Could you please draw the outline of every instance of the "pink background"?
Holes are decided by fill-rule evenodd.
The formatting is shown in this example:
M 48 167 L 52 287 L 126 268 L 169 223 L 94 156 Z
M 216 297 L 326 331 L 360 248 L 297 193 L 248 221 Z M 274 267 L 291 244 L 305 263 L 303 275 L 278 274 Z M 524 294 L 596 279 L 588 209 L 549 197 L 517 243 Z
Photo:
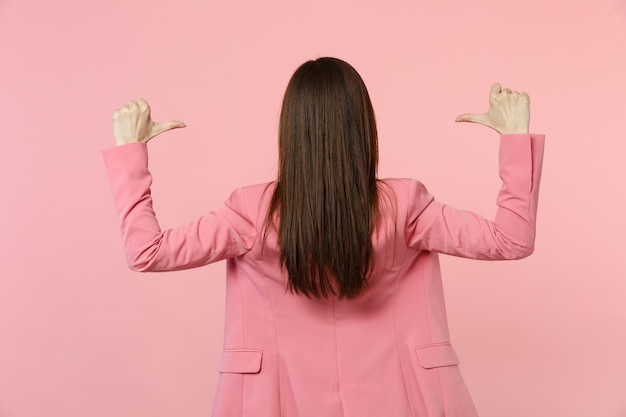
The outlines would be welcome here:
M 452 122 L 458 113 L 486 111 L 489 86 L 495 81 L 532 95 L 532 131 L 547 133 L 546 150 L 535 255 L 517 262 L 481 262 L 445 257 L 442 261 L 453 342 L 461 359 L 461 367 L 482 417 L 626 416 L 626 193 L 626 1 L 618 0 L 578 1 L 565 0 L 385 1 L 157 1 L 3 0 L 0 4 L 0 192 L 0 417 L 208 416 L 212 403 L 223 331 L 224 263 L 177 273 L 139 274 L 127 269 L 100 150 L 114 145 L 111 114 L 128 100 L 144 97 L 152 105 L 154 120 L 178 119 L 187 123 L 187 129 L 166 133 L 149 143 L 155 207 L 163 228 L 175 226 L 221 205 L 234 187 L 273 179 L 276 169 L 276 133 L 280 102 L 289 77 L 302 61 L 321 56 L 338 56 L 353 64 L 367 82 L 377 114 L 381 146 L 380 176 L 419 177 L 439 200 L 493 217 L 497 187 L 497 134 L 484 127 Z

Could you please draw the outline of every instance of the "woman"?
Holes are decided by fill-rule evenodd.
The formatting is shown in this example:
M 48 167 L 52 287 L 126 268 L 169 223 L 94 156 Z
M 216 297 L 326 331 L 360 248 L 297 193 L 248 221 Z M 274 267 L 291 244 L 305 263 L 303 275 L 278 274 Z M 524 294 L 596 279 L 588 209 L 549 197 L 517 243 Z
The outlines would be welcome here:
M 223 207 L 183 226 L 162 232 L 152 209 L 146 143 L 161 132 L 184 126 L 182 122 L 153 123 L 146 101 L 130 102 L 114 113 L 114 130 L 118 146 L 102 151 L 121 225 L 129 267 L 138 271 L 166 271 L 192 268 L 227 259 L 227 280 L 225 338 L 213 415 L 266 417 L 413 416 L 475 416 L 475 410 L 458 368 L 458 359 L 450 343 L 438 257 L 438 252 L 476 259 L 519 259 L 532 254 L 544 141 L 543 135 L 529 135 L 529 95 L 492 85 L 488 113 L 459 115 L 457 121 L 481 123 L 500 132 L 500 175 L 504 183 L 497 196 L 498 210 L 494 221 L 437 202 L 420 181 L 406 179 L 376 179 L 378 148 L 374 113 L 362 77 L 348 64 L 335 58 L 322 58 L 304 63 L 292 76 L 285 95 L 279 127 L 279 173 L 275 182 L 236 189 Z

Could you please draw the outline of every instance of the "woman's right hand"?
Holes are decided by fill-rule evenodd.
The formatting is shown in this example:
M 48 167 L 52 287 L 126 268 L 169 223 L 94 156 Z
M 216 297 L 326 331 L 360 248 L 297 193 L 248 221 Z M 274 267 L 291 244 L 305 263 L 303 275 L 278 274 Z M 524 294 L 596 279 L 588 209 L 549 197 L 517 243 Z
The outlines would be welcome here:
M 139 99 L 134 101 L 130 101 L 113 113 L 113 128 L 117 146 L 137 142 L 146 143 L 154 137 L 159 134 L 172 129 L 186 127 L 185 123 L 178 121 L 173 121 L 158 123 L 152 121 L 150 105 L 143 99 Z
M 469 122 L 482 124 L 495 130 L 501 134 L 512 134 L 529 133 L 530 113 L 530 99 L 528 94 L 524 92 L 520 93 L 512 91 L 507 88 L 503 89 L 499 83 L 494 83 L 491 88 L 489 101 L 490 105 L 488 112 L 481 114 L 474 114 L 468 113 L 460 115 L 456 118 L 456 122 Z

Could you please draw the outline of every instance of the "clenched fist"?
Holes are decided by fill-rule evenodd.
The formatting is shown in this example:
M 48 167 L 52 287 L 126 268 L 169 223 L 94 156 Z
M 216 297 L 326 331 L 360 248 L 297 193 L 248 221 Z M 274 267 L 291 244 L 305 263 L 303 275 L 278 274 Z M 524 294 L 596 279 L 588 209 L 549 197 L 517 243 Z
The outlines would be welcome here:
M 465 114 L 459 115 L 456 119 L 457 122 L 470 122 L 482 124 L 491 128 L 503 134 L 529 133 L 530 113 L 530 99 L 527 93 L 523 93 L 514 92 L 507 88 L 502 89 L 500 83 L 494 83 L 491 88 L 489 101 L 490 105 L 488 112 L 481 114 Z
M 137 100 L 129 102 L 113 113 L 113 127 L 117 145 L 140 142 L 145 143 L 157 135 L 164 132 L 172 129 L 186 127 L 185 123 L 178 121 L 172 121 L 161 123 L 156 123 L 151 120 L 150 112 L 150 108 L 147 102 L 141 98 Z

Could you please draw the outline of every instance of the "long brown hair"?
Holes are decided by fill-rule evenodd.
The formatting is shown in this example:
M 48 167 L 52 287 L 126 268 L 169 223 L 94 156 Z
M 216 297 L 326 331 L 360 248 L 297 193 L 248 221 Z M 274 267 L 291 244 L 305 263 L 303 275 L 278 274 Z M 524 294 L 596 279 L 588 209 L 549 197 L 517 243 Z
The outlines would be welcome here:
M 277 185 L 273 194 L 265 223 L 265 236 L 269 227 L 277 219 L 281 266 L 288 274 L 287 289 L 307 297 L 326 298 L 331 294 L 343 298 L 354 298 L 365 288 L 374 264 L 372 234 L 379 215 L 378 194 L 376 175 L 378 160 L 378 141 L 374 111 L 364 81 L 353 67 L 340 59 L 326 57 L 305 62 L 294 73 L 287 87 L 280 116 L 279 137 L 279 168 Z

